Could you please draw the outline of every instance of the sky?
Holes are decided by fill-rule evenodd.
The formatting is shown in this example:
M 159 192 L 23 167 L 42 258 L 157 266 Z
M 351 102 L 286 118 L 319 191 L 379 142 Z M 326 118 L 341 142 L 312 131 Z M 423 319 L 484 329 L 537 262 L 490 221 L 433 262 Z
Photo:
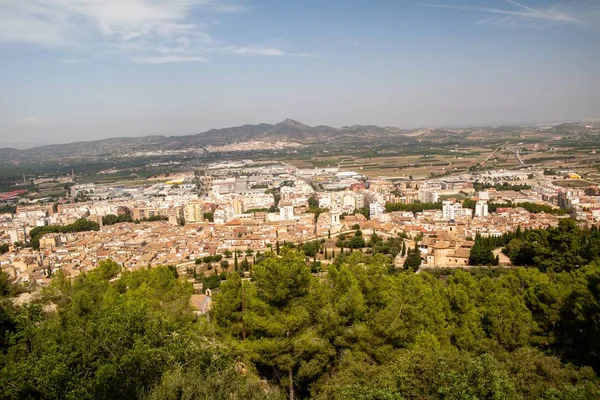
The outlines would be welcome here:
M 209 129 L 264 122 L 275 123 L 290 117 L 309 125 L 339 126 L 362 124 L 411 128 L 422 127 L 527 124 L 600 119 L 600 0 L 284 0 L 0 0 L 0 147 L 19 147 L 126 136 L 195 134 Z

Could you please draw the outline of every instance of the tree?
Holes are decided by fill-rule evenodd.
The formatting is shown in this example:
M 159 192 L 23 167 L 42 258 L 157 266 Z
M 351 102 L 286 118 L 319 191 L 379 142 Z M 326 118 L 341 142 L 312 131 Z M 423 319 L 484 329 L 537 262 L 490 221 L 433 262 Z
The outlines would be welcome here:
M 418 270 L 421 264 L 421 255 L 420 250 L 416 249 L 408 249 L 408 252 L 407 257 L 404 263 L 404 269 L 414 271 Z
M 288 305 L 291 300 L 296 297 L 300 297 L 306 294 L 311 280 L 311 274 L 300 253 L 283 248 L 281 258 L 277 258 L 270 254 L 266 255 L 264 261 L 254 269 L 253 276 L 256 282 L 259 295 L 269 304 L 273 306 L 282 307 Z
M 482 240 L 481 235 L 476 235 L 475 242 L 471 250 L 469 258 L 469 264 L 474 266 L 475 265 L 498 265 L 499 260 L 494 255 L 491 247 L 486 241 Z
M 223 261 L 220 261 L 220 265 L 223 270 L 226 271 L 229 267 L 229 261 L 225 260 L 221 260 Z

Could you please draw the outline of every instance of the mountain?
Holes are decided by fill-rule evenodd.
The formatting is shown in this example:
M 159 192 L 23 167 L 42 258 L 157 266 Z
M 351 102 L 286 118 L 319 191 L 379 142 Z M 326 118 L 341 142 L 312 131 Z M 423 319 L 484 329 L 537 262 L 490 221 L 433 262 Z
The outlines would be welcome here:
M 580 124 L 576 123 L 564 123 L 554 127 L 550 129 L 551 132 L 558 135 L 569 136 L 573 136 L 584 135 L 588 133 L 588 129 L 584 126 Z
M 271 135 L 276 136 L 278 135 L 288 137 L 294 137 L 309 135 L 313 133 L 314 129 L 311 127 L 303 124 L 299 122 L 288 118 L 282 122 L 275 125 L 268 133 Z
M 256 140 L 267 141 L 290 141 L 308 145 L 331 145 L 336 146 L 351 143 L 356 146 L 369 146 L 377 142 L 392 145 L 404 144 L 427 139 L 432 142 L 457 142 L 481 139 L 493 134 L 513 132 L 518 133 L 522 128 L 516 127 L 482 128 L 462 130 L 436 129 L 425 129 L 407 130 L 394 127 L 382 127 L 374 125 L 355 125 L 338 128 L 322 125 L 312 127 L 290 118 L 276 124 L 259 123 L 218 129 L 213 129 L 197 134 L 185 136 L 163 136 L 159 135 L 140 137 L 111 138 L 102 140 L 55 145 L 42 146 L 24 150 L 8 148 L 0 149 L 0 159 L 7 162 L 18 162 L 22 160 L 40 161 L 84 157 L 90 161 L 95 160 L 100 161 L 116 157 L 131 157 L 132 153 L 144 153 L 165 150 L 181 150 L 202 148 L 211 145 L 222 145 Z M 586 128 L 577 124 L 563 124 L 553 128 L 553 133 L 571 134 L 584 132 Z

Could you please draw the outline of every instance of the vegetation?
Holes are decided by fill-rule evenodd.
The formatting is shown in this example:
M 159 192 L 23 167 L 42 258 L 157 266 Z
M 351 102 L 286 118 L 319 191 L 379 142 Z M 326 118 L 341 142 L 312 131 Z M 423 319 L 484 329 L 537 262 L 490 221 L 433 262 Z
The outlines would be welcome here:
M 40 227 L 36 227 L 30 231 L 31 242 L 30 240 L 31 246 L 35 249 L 39 249 L 39 241 L 42 236 L 49 233 L 68 233 L 90 231 L 98 231 L 100 227 L 98 223 L 84 219 L 80 219 L 75 222 L 71 224 L 63 226 L 55 225 L 51 225 Z
M 16 212 L 16 206 L 7 205 L 3 205 L 1 206 L 0 207 L 0 214 L 15 214 Z
M 474 183 L 473 188 L 477 191 L 479 191 L 487 189 L 492 188 L 498 191 L 512 191 L 531 190 L 532 186 L 524 184 L 520 185 L 516 184 L 510 184 L 506 182 L 502 184 L 496 184 L 494 185 L 490 184 Z
M 441 201 L 436 203 L 413 203 L 409 204 L 393 203 L 386 203 L 385 208 L 387 212 L 400 211 L 409 211 L 414 213 L 418 212 L 422 212 L 426 210 L 436 210 L 434 209 L 442 210 L 442 205 Z
M 407 256 L 403 266 L 405 270 L 413 271 L 417 271 L 422 263 L 420 250 L 417 248 L 413 249 L 408 249 Z
M 5 243 L 0 245 L 0 255 L 3 254 L 7 253 L 10 249 L 10 247 L 9 245 Z
M 188 299 L 192 291 L 191 285 L 177 279 L 173 269 L 163 267 L 130 273 L 123 272 L 115 282 L 109 283 L 111 279 L 119 276 L 121 268 L 113 262 L 102 262 L 97 269 L 72 281 L 67 280 L 59 272 L 48 290 L 44 292 L 43 300 L 57 305 L 57 312 L 47 314 L 39 302 L 18 308 L 2 298 L 0 303 L 0 399 L 38 398 L 119 399 L 145 398 L 154 399 L 171 399 L 176 392 L 193 396 L 188 398 L 229 398 L 232 393 L 238 398 L 281 398 L 276 391 L 269 393 L 264 390 L 253 372 L 249 371 L 243 375 L 236 371 L 236 350 L 216 340 L 205 324 L 197 322 L 188 305 Z
M 131 222 L 137 223 L 144 222 L 165 221 L 169 220 L 167 216 L 159 215 L 155 215 L 137 220 L 132 219 L 131 215 L 127 214 L 118 215 L 110 214 L 102 218 L 103 225 L 108 225 L 106 226 L 113 225 L 119 223 L 133 223 Z
M 214 262 L 219 262 L 222 260 L 223 256 L 221 255 L 215 255 L 213 256 L 206 256 L 200 259 L 201 258 L 199 258 L 195 260 L 195 264 L 198 265 L 204 263 L 208 264 Z
M 529 267 L 415 272 L 409 259 L 420 262 L 419 249 L 408 249 L 406 270 L 392 271 L 387 254 L 365 255 L 358 251 L 339 257 L 322 277 L 314 275 L 304 253 L 281 245 L 279 257 L 275 252 L 257 255 L 257 264 L 247 266 L 252 279 L 242 279 L 238 273 L 203 276 L 204 288 L 216 288 L 210 318 L 196 317 L 188 305 L 192 287 L 171 268 L 162 267 L 123 273 L 115 262 L 102 262 L 99 267 L 70 281 L 57 271 L 50 287 L 33 303 L 18 307 L 6 299 L 13 289 L 5 274 L 0 274 L 0 399 L 36 398 L 261 399 L 305 398 L 324 399 L 587 399 L 600 397 L 600 344 L 597 333 L 600 329 L 600 230 L 579 228 L 572 220 L 564 219 L 557 228 L 514 232 L 497 238 L 475 238 L 475 244 L 487 258 L 489 249 L 505 246 L 510 259 L 530 259 Z M 384 239 L 372 234 L 367 243 L 370 250 L 392 246 L 406 251 L 403 238 Z M 309 242 L 318 251 L 320 242 Z
M 549 271 L 556 272 L 577 270 L 582 266 L 595 262 L 600 261 L 600 231 L 595 226 L 591 229 L 582 229 L 577 226 L 575 221 L 571 219 L 560 220 L 559 227 L 539 230 L 518 231 L 504 240 L 510 239 L 507 243 L 504 252 L 511 260 L 514 265 L 525 266 L 534 266 L 544 272 Z
M 338 239 L 336 242 L 336 246 L 342 248 L 356 249 L 360 249 L 366 247 L 365 241 L 362 235 L 362 231 L 358 228 L 354 234 L 349 240 L 345 234 L 338 235 Z
M 499 265 L 499 256 L 494 256 L 493 252 L 494 248 L 491 242 L 485 240 L 478 234 L 475 239 L 473 247 L 471 249 L 469 260 L 469 265 L 474 266 L 478 266 L 482 265 L 489 266 L 495 266 Z
M 548 214 L 557 215 L 567 215 L 567 210 L 554 208 L 548 205 L 528 202 L 523 202 L 521 203 L 488 203 L 488 208 L 489 212 L 496 212 L 500 208 L 515 208 L 519 207 L 524 209 L 531 213 L 537 214 L 543 212 Z M 474 200 L 470 199 L 465 199 L 462 204 L 464 208 L 474 209 L 476 204 Z
M 102 220 L 103 225 L 110 226 L 108 225 L 113 225 L 118 223 L 127 222 L 133 222 L 132 216 L 128 214 L 124 214 L 118 215 L 110 214 L 103 217 Z

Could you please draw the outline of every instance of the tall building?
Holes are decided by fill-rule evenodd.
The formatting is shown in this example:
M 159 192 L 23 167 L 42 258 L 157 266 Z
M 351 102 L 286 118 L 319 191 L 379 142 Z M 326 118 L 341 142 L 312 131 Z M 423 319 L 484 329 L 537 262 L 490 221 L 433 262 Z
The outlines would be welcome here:
M 237 216 L 243 214 L 243 203 L 241 200 L 237 199 L 233 199 L 231 202 L 231 204 L 234 210 L 235 215 Z
M 376 201 L 375 202 L 371 202 L 369 206 L 370 214 L 370 218 L 372 219 L 377 218 L 384 214 L 385 210 L 384 206 L 380 203 Z
M 439 200 L 439 194 L 436 190 L 426 189 L 419 189 L 418 194 L 418 200 L 424 203 L 437 203 Z
M 454 207 L 454 203 L 450 201 L 443 201 L 442 205 L 442 209 L 443 219 L 448 220 L 456 219 L 455 218 Z
M 465 215 L 463 208 L 461 203 L 456 203 L 449 201 L 442 201 L 442 209 L 443 219 L 448 220 L 453 220 L 457 218 L 457 217 L 461 217 Z
M 340 214 L 338 210 L 336 209 L 332 209 L 330 213 L 331 218 L 330 225 L 333 226 L 339 226 L 340 224 Z
M 295 219 L 294 212 L 294 208 L 291 202 L 283 202 L 281 203 L 280 204 L 280 216 L 281 220 L 289 221 Z
M 204 218 L 203 213 L 203 208 L 204 204 L 200 201 L 194 201 L 185 205 L 183 209 L 184 218 L 187 223 L 203 222 Z
M 488 204 L 486 200 L 480 200 L 476 202 L 475 211 L 475 216 L 480 217 L 487 217 L 488 215 Z

